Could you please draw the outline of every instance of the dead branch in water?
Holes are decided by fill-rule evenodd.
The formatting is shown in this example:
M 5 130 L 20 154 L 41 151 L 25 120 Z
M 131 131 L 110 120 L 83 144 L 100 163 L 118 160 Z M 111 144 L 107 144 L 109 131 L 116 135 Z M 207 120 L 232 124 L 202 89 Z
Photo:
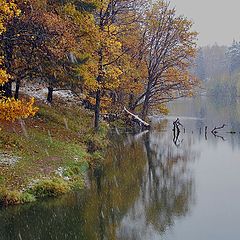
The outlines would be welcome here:
M 224 142 L 225 141 L 224 137 L 221 136 L 217 134 L 219 132 L 216 130 L 223 129 L 226 125 L 227 124 L 223 124 L 223 125 L 218 127 L 214 127 L 214 130 L 213 128 L 211 132 L 214 136 L 215 137 L 221 138 Z
M 227 125 L 223 124 L 222 126 L 218 127 L 214 127 L 214 129 L 212 129 L 211 133 L 214 135 L 219 132 L 216 130 L 222 129 Z

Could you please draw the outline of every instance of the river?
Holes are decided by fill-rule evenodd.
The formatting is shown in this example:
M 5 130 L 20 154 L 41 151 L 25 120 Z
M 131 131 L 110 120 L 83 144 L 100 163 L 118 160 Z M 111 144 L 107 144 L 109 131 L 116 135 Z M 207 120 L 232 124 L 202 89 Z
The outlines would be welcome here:
M 104 167 L 100 167 L 89 174 L 89 187 L 81 192 L 69 194 L 57 199 L 50 199 L 31 204 L 0 209 L 0 240 L 72 240 L 76 239 L 87 240 L 155 240 L 159 239 L 168 240 L 239 240 L 240 232 L 240 104 L 236 101 L 221 101 L 203 97 L 198 97 L 191 99 L 183 99 L 168 105 L 171 111 L 169 116 L 162 118 L 157 116 L 150 118 L 154 127 L 149 131 L 134 136 L 130 134 L 124 135 L 112 134 L 112 145 L 106 156 Z M 182 129 L 178 139 L 173 142 L 172 122 L 178 117 L 186 130 Z M 223 124 L 227 125 L 214 136 L 210 131 L 215 127 Z M 209 127 L 208 132 L 204 133 L 205 126 Z

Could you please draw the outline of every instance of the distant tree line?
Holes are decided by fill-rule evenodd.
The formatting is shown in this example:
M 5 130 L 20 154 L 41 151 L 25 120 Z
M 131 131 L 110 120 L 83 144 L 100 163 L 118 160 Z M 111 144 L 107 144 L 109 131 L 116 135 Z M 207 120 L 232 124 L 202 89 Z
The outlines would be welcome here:
M 194 74 L 200 79 L 201 79 L 205 88 L 210 95 L 216 96 L 219 98 L 223 97 L 234 98 L 240 95 L 240 42 L 234 41 L 230 47 L 226 46 L 220 46 L 216 44 L 212 46 L 207 46 L 199 48 L 197 56 L 195 60 L 195 66 L 193 69 Z

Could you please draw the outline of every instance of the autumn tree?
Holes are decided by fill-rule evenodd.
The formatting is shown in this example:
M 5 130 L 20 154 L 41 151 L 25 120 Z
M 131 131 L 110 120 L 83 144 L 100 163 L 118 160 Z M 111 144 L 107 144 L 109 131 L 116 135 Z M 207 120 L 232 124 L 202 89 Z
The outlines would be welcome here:
M 31 2 L 31 11 L 26 13 L 26 18 L 24 20 L 33 41 L 29 41 L 31 51 L 31 62 L 34 62 L 34 65 L 29 65 L 31 66 L 29 78 L 33 78 L 33 73 L 35 80 L 39 79 L 48 89 L 48 94 L 47 99 L 50 103 L 52 100 L 53 90 L 60 87 L 64 87 L 70 83 L 66 73 L 65 64 L 68 60 L 67 55 L 78 46 L 74 32 L 76 30 L 70 18 L 65 14 L 64 9 L 65 5 L 60 4 L 53 1 L 50 3 L 44 3 L 40 4 L 37 0 L 35 3 Z M 23 46 L 24 49 L 27 46 Z
M 68 61 L 67 55 L 74 49 L 78 47 L 75 31 L 76 29 L 69 16 L 64 11 L 65 6 L 58 1 L 45 2 L 47 1 L 27 1 L 17 0 L 16 3 L 22 13 L 16 18 L 8 22 L 8 26 L 1 39 L 2 44 L 1 47 L 4 57 L 3 63 L 8 66 L 8 73 L 10 73 L 12 77 L 11 81 L 8 82 L 9 87 L 5 91 L 5 95 L 12 96 L 12 90 L 11 83 L 15 81 L 16 85 L 15 97 L 17 100 L 21 81 L 22 82 L 37 81 L 48 87 L 48 99 L 52 99 L 52 93 L 54 88 L 69 85 L 70 78 L 66 77 L 67 73 L 64 63 Z
M 117 23 L 121 26 L 121 30 L 118 35 L 118 37 L 122 43 L 123 55 L 119 58 L 117 62 L 121 67 L 122 73 L 119 78 L 120 82 L 119 88 L 115 89 L 114 99 L 114 103 L 119 110 L 126 106 L 128 106 L 131 110 L 134 103 L 134 96 L 141 94 L 144 90 L 144 86 L 147 78 L 147 68 L 144 59 L 147 47 L 144 43 L 145 41 L 144 34 L 142 31 L 142 24 L 144 20 L 143 16 L 146 5 L 146 1 L 136 1 L 126 9 L 122 13 L 121 19 L 118 19 Z
M 6 76 L 6 72 L 11 75 L 11 66 L 13 50 L 11 39 L 12 35 L 14 34 L 12 29 L 9 25 L 19 16 L 20 12 L 20 11 L 14 1 L 3 1 L 0 6 L 1 15 L 0 20 L 0 28 L 2 51 L 1 65 L 2 67 L 2 78 L 1 85 L 2 95 L 3 93 L 5 97 L 12 97 L 11 86 L 11 81 L 8 76 L 7 78 Z
M 12 55 L 12 48 L 8 49 L 6 45 L 4 50 L 5 50 L 7 61 L 5 61 L 4 55 L 1 59 L 0 76 L 0 87 L 1 91 L 0 100 L 0 121 L 13 121 L 19 118 L 25 118 L 36 113 L 37 109 L 36 107 L 33 107 L 34 99 L 32 98 L 29 102 L 16 100 L 12 98 L 11 91 L 11 76 L 8 71 L 10 70 L 10 62 Z M 11 34 L 11 30 L 8 30 L 8 23 L 12 21 L 16 17 L 21 13 L 14 1 L 3 1 L 0 5 L 0 11 L 1 15 L 0 20 L 0 37 L 7 32 L 7 33 Z M 7 36 L 9 35 L 4 35 Z
M 98 62 L 97 67 L 98 71 L 96 80 L 95 97 L 95 129 L 97 130 L 99 126 L 99 119 L 101 107 L 101 99 L 105 97 L 107 92 L 111 94 L 120 87 L 121 81 L 121 77 L 124 71 L 127 72 L 125 68 L 126 66 L 126 61 L 123 60 L 130 48 L 123 46 L 123 42 L 121 36 L 125 31 L 131 31 L 132 27 L 136 20 L 136 3 L 139 1 L 111 0 L 102 0 L 98 3 L 98 7 L 96 13 L 96 22 L 98 26 L 99 30 L 99 37 L 97 53 Z
M 195 40 L 197 34 L 191 30 L 192 22 L 182 16 L 177 16 L 175 9 L 171 9 L 168 2 L 163 1 L 151 2 L 144 0 L 61 0 L 42 1 L 36 0 L 18 0 L 14 1 L 6 1 L 1 6 L 2 13 L 0 20 L 1 42 L 0 47 L 1 57 L 1 80 L 4 99 L 12 98 L 12 83 L 16 82 L 15 99 L 18 99 L 20 84 L 27 82 L 37 82 L 49 89 L 47 99 L 50 103 L 53 98 L 53 90 L 69 89 L 78 94 L 94 108 L 95 115 L 94 126 L 97 131 L 99 127 L 100 113 L 122 110 L 123 106 L 127 106 L 133 111 L 142 106 L 142 116 L 145 117 L 148 113 L 150 108 L 180 97 L 190 95 L 193 87 L 196 83 L 196 79 L 190 74 L 189 67 L 196 50 Z
M 145 58 L 148 74 L 144 92 L 135 99 L 134 107 L 135 107 L 142 103 L 142 115 L 144 119 L 148 113 L 149 108 L 180 97 L 189 95 L 196 82 L 195 78 L 190 75 L 189 68 L 196 51 L 196 39 L 197 33 L 191 30 L 192 28 L 192 22 L 182 16 L 177 16 L 175 9 L 170 8 L 169 3 L 164 1 L 158 1 L 150 5 L 150 6 L 146 12 L 144 22 L 142 25 L 142 32 L 145 40 L 142 45 L 141 49 L 146 49 Z

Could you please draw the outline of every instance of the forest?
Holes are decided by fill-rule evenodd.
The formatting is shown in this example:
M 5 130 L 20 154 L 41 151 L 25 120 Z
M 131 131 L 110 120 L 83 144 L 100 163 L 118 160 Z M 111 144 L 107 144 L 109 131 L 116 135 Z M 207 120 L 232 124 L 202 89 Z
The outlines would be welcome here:
M 239 79 L 240 67 L 239 56 L 240 58 L 240 43 L 234 39 L 230 46 L 214 44 L 213 46 L 209 46 L 199 47 L 198 51 L 194 66 L 192 71 L 202 83 L 203 90 L 209 95 L 213 96 L 219 99 L 224 98 L 229 101 L 236 100 L 240 93 Z
M 1 0 L 0 9 L 0 54 L 1 58 L 0 73 L 1 92 L 0 107 L 0 120 L 5 121 L 13 121 L 35 115 L 38 109 L 33 96 L 21 94 L 21 90 L 30 85 L 47 89 L 46 100 L 51 105 L 54 101 L 54 93 L 61 90 L 68 90 L 80 99 L 78 104 L 94 111 L 94 122 L 93 126 L 98 132 L 101 116 L 112 114 L 116 116 L 122 113 L 124 106 L 132 112 L 137 113 L 144 119 L 151 113 L 166 113 L 166 103 L 175 99 L 193 95 L 194 89 L 199 83 L 196 77 L 191 73 L 190 69 L 197 51 L 197 33 L 192 28 L 193 23 L 184 16 L 176 14 L 176 9 L 170 6 L 168 1 L 129 0 L 26 0 Z
M 164 115 L 168 113 L 167 104 L 176 99 L 193 96 L 200 82 L 191 69 L 198 52 L 197 41 L 198 34 L 193 28 L 193 22 L 186 17 L 178 14 L 168 1 L 124 0 L 1 0 L 0 7 L 0 174 L 0 206 L 5 206 L 33 202 L 40 198 L 58 196 L 70 191 L 86 187 L 86 180 L 89 168 L 95 172 L 102 168 L 105 162 L 105 152 L 112 143 L 112 139 L 108 136 L 113 128 L 120 136 L 119 127 L 125 135 L 128 129 L 141 130 L 150 129 L 149 115 Z

